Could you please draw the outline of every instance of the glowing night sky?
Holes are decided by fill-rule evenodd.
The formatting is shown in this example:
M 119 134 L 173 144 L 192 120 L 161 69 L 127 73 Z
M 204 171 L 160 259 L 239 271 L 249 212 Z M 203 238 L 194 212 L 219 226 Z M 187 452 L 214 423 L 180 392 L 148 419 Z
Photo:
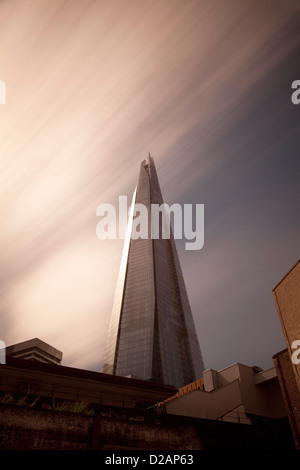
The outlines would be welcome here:
M 274 287 L 299 258 L 300 223 L 299 216 L 300 188 L 300 107 L 291 102 L 291 83 L 300 77 L 300 2 L 290 0 L 69 0 L 1 0 L 0 5 L 0 79 L 6 83 L 6 104 L 0 104 L 0 338 L 8 345 L 36 337 L 63 351 L 63 365 L 100 370 L 124 240 L 99 240 L 96 235 L 96 209 L 100 203 L 116 204 L 120 195 L 131 197 L 137 181 L 140 162 L 150 153 L 154 157 L 165 203 L 205 204 L 205 240 L 203 250 L 186 252 L 183 241 L 176 242 L 206 368 L 220 369 L 236 362 L 268 368 L 273 366 L 272 355 L 286 347 L 272 292 Z

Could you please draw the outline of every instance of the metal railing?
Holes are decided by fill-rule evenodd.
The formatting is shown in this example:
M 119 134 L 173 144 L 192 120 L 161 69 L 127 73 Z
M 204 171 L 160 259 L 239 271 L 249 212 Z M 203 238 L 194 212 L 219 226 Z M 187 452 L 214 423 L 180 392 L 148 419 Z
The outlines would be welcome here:
M 233 409 L 225 413 L 216 420 L 230 422 L 235 422 L 241 424 L 251 424 L 251 422 L 249 418 L 246 413 L 241 411 L 237 411 Z

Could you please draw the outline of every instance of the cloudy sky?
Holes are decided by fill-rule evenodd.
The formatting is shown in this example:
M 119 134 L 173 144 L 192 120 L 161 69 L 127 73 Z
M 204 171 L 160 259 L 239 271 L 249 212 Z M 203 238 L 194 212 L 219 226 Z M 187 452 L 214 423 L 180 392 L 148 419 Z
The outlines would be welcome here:
M 300 107 L 291 103 L 291 83 L 300 77 L 300 3 L 292 0 L 69 0 L 0 0 L 0 79 L 6 83 L 6 104 L 0 104 L 0 338 L 8 345 L 37 337 L 64 351 L 63 365 L 100 370 L 124 240 L 99 240 L 96 235 L 96 209 L 100 203 L 116 204 L 120 195 L 131 197 L 137 181 L 140 163 L 150 151 L 154 157 L 165 203 L 200 203 L 205 205 L 205 240 L 203 250 L 186 252 L 183 241 L 177 244 L 206 368 L 220 369 L 236 362 L 267 368 L 273 366 L 272 355 L 286 347 L 271 290 L 299 258 L 300 144 Z

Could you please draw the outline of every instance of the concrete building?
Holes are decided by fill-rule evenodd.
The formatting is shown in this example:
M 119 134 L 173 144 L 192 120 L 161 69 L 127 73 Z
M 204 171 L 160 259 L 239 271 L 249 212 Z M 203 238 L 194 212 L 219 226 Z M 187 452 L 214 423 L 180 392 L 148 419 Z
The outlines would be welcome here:
M 273 357 L 274 363 L 276 368 L 283 397 L 285 401 L 291 428 L 293 433 L 296 448 L 300 450 L 300 349 L 299 351 L 300 343 L 300 260 L 297 262 L 274 288 L 273 291 L 279 317 L 287 345 L 287 349 L 277 353 Z
M 35 361 L 20 359 L 8 356 L 6 364 L 0 366 L 0 450 L 7 450 L 128 450 L 161 450 L 184 451 L 205 449 L 212 450 L 264 450 L 293 449 L 293 439 L 284 426 L 268 422 L 261 426 L 252 426 L 210 419 L 201 419 L 164 413 L 162 408 L 154 406 L 157 402 L 166 401 L 178 391 L 172 386 L 89 371 Z M 185 392 L 202 386 L 202 382 L 187 385 Z M 193 391 L 185 396 L 192 396 Z
M 158 384 L 122 377 L 113 376 L 96 372 L 47 363 L 40 361 L 25 360 L 7 355 L 6 364 L 0 367 L 0 395 L 9 393 L 24 396 L 40 397 L 39 401 L 52 402 L 52 400 L 61 401 L 82 401 L 103 407 L 111 407 L 132 409 L 142 407 L 143 409 L 154 404 L 159 401 L 175 394 L 177 390 L 173 386 Z
M 205 419 L 228 421 L 250 425 L 262 420 L 279 420 L 286 417 L 287 413 L 281 393 L 275 367 L 264 371 L 257 367 L 251 367 L 237 363 L 222 370 L 218 371 L 210 369 L 203 372 L 203 382 L 199 383 L 194 388 L 190 386 L 191 391 L 182 389 L 173 397 L 161 404 L 166 408 L 167 413 Z
M 59 365 L 61 364 L 63 353 L 57 349 L 41 340 L 38 338 L 34 338 L 29 340 L 18 343 L 7 347 L 6 350 L 6 356 L 11 357 L 52 364 Z

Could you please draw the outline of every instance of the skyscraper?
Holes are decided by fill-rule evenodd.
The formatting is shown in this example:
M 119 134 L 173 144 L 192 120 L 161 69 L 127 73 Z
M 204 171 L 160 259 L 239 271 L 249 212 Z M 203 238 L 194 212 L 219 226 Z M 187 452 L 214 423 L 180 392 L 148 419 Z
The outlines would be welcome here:
M 201 377 L 204 367 L 190 306 L 173 236 L 165 239 L 160 236 L 157 240 L 151 238 L 151 204 L 162 204 L 163 200 L 153 158 L 150 156 L 141 163 L 138 184 L 134 193 L 124 246 L 121 264 L 104 355 L 102 372 L 124 376 L 133 375 L 147 380 L 174 385 L 179 388 Z M 149 232 L 147 237 L 132 239 L 131 234 L 136 204 L 142 204 L 147 207 Z

